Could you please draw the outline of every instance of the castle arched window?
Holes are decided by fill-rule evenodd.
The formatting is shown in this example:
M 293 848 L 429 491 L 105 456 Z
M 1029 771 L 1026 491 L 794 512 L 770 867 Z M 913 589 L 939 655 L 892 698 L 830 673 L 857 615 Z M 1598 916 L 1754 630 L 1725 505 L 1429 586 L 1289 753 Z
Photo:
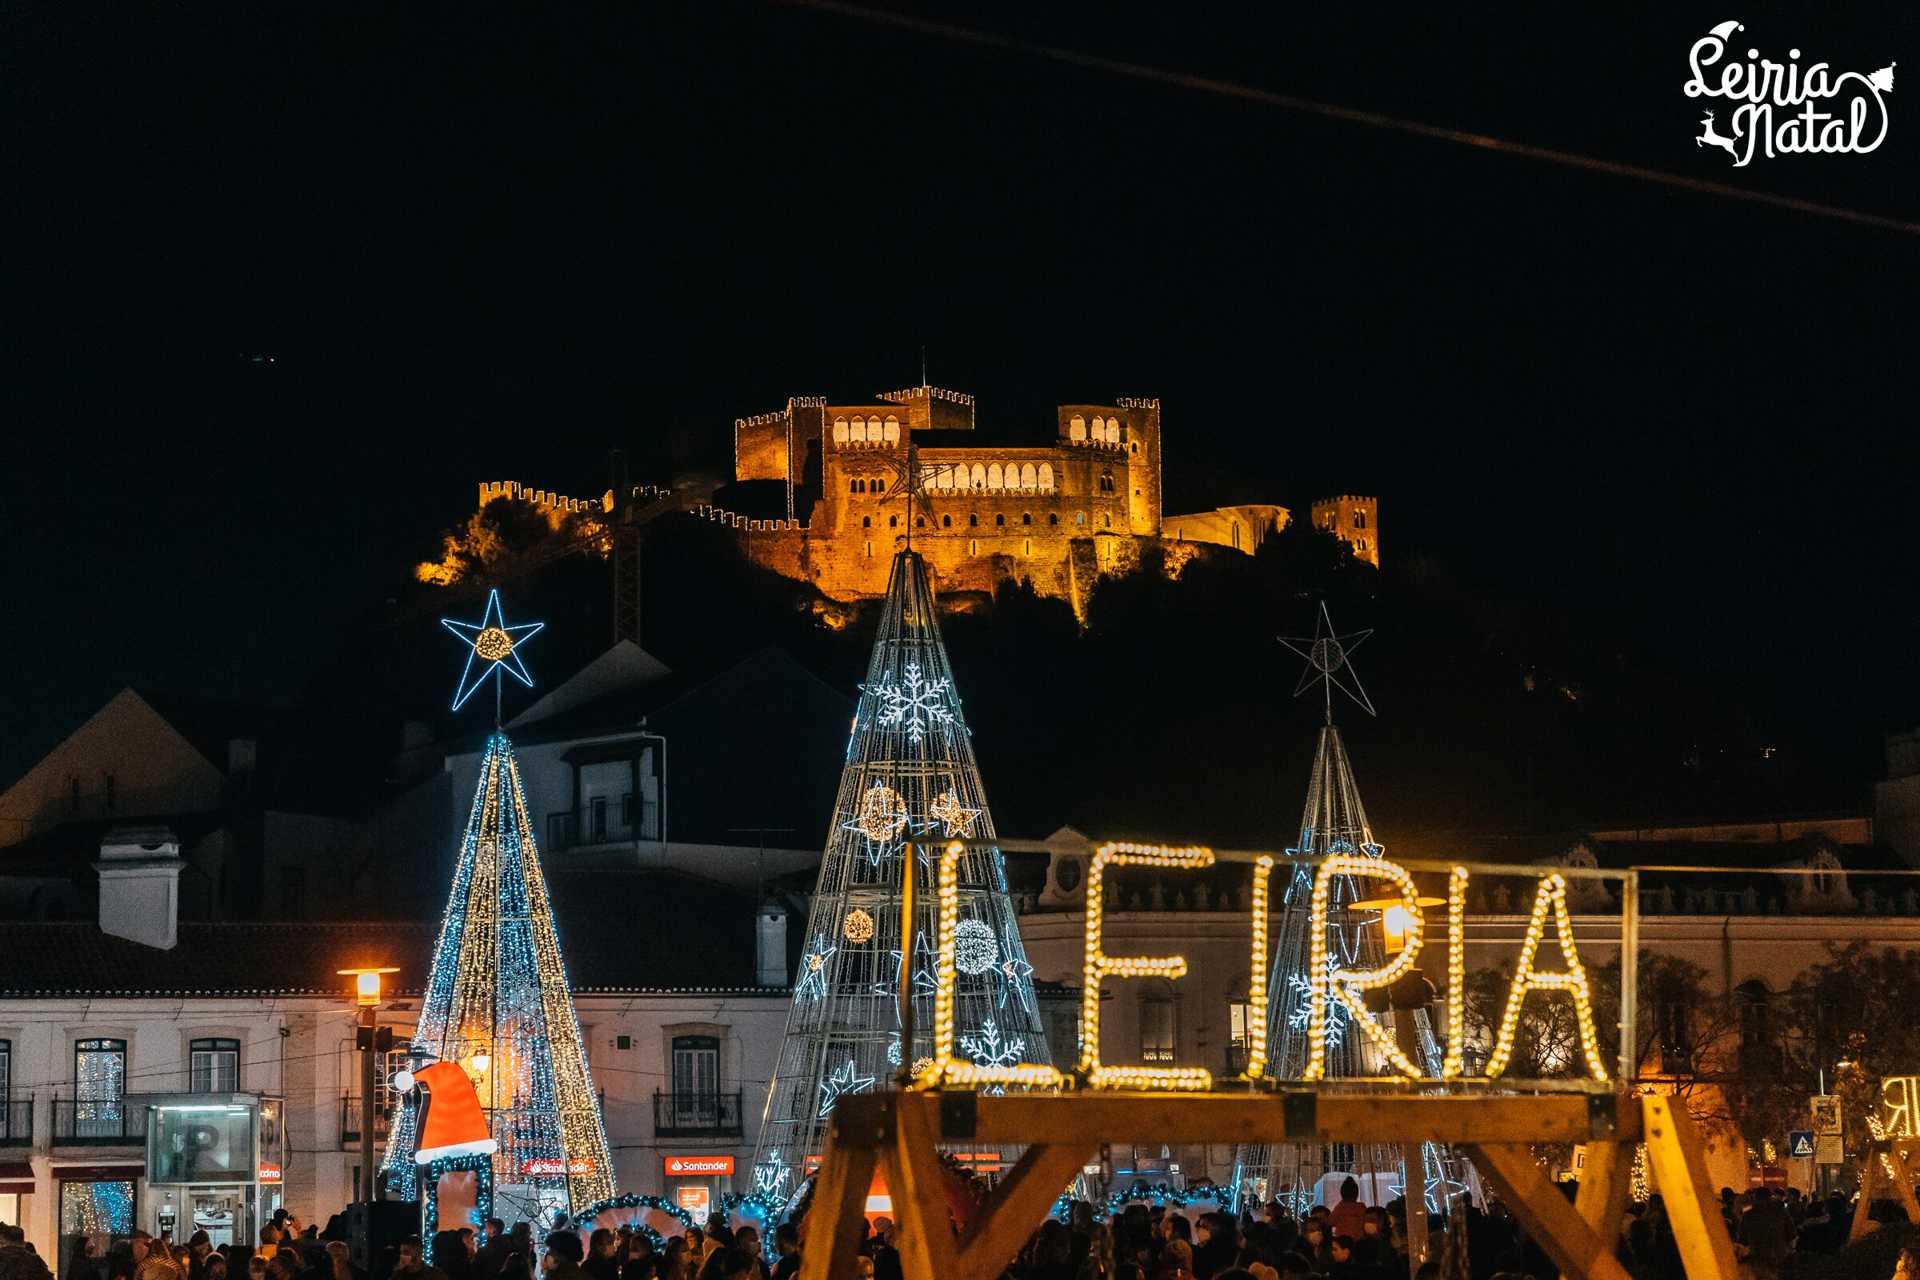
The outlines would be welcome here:
M 1032 551 L 1032 546 L 1031 539 L 1024 539 L 1023 554 L 1031 557 Z
M 1352 514 L 1352 527 L 1356 529 L 1363 529 L 1367 527 L 1366 512 L 1363 510 L 1356 509 Z
M 1129 453 L 1137 453 L 1139 446 L 1137 441 L 1130 441 L 1128 447 Z
M 1114 491 L 1114 479 L 1111 472 L 1103 472 L 1099 479 L 1099 488 L 1102 493 L 1110 493 Z
M 1110 512 L 1103 514 L 1103 526 L 1110 528 L 1112 524 Z
M 926 517 L 916 517 L 916 527 L 922 528 L 926 528 Z
M 872 526 L 872 518 L 869 516 L 862 518 L 862 527 L 870 529 Z
M 1082 511 L 1076 511 L 1074 515 L 1074 523 L 1078 526 L 1084 526 L 1086 523 L 1086 513 Z
M 846 444 L 849 439 L 849 423 L 845 417 L 839 417 L 834 420 L 833 427 L 833 439 L 836 444 Z
M 1022 512 L 1022 524 L 1029 527 L 1033 522 L 1031 512 Z
M 1105 440 L 1105 433 L 1106 419 L 1102 416 L 1095 416 L 1091 421 L 1092 437 L 1095 441 Z
M 898 443 L 900 436 L 900 424 L 897 417 L 890 416 L 885 419 L 883 427 L 883 438 L 885 443 L 891 444 Z
M 969 554 L 978 554 L 978 544 L 977 539 L 970 539 L 969 544 Z
M 1048 513 L 1048 524 L 1051 526 L 1057 526 L 1059 522 L 1059 517 L 1057 512 Z
M 1020 488 L 1027 491 L 1033 491 L 1037 486 L 1037 472 L 1035 467 L 1031 462 L 1022 464 L 1020 471 Z
M 888 528 L 898 528 L 899 519 L 897 515 L 890 515 L 888 518 Z
M 1069 439 L 1073 442 L 1083 442 L 1087 437 L 1087 425 L 1083 416 L 1075 414 L 1069 419 Z
M 877 493 L 882 493 L 886 491 L 887 485 L 887 481 L 883 478 L 876 478 L 871 482 L 870 487 L 871 491 Z
M 951 515 L 942 516 L 942 528 L 952 528 L 952 519 Z
M 1053 470 L 1050 463 L 1042 462 L 1039 467 L 1037 473 L 1038 489 L 1045 494 L 1053 491 L 1054 483 Z
M 996 514 L 995 519 L 995 523 L 996 527 L 1005 527 L 1005 514 Z
M 855 443 L 863 443 L 867 440 L 865 418 L 856 414 L 851 420 L 850 433 L 850 440 Z
M 981 464 L 976 463 L 972 466 L 970 475 L 971 487 L 975 489 L 984 489 L 987 485 L 987 471 Z
M 1001 465 L 996 461 L 987 467 L 986 477 L 987 487 L 993 490 L 1001 489 L 1003 479 Z
M 977 527 L 979 523 L 979 518 L 977 514 L 970 514 L 968 518 L 970 528 L 971 527 Z
M 1108 443 L 1118 445 L 1120 441 L 1120 426 L 1117 420 L 1110 419 L 1107 424 L 1106 431 L 1106 439 Z

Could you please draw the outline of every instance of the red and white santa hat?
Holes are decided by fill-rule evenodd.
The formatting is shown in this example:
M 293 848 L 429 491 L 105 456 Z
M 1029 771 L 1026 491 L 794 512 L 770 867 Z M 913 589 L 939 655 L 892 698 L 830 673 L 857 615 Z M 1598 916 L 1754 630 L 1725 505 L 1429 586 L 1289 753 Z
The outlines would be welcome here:
M 426 1164 L 438 1158 L 465 1155 L 492 1155 L 497 1149 L 497 1142 L 491 1136 L 471 1078 L 458 1063 L 441 1061 L 410 1071 L 402 1070 L 393 1077 L 394 1088 L 404 1092 L 418 1085 L 426 1091 L 423 1121 L 414 1158 L 417 1164 Z

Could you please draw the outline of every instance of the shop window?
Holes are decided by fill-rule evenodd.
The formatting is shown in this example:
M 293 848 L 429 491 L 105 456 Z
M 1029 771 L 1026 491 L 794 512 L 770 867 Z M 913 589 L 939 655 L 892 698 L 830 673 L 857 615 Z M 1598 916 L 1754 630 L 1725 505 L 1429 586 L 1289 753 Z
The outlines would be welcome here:
M 109 1243 L 117 1243 L 128 1236 L 134 1228 L 135 1182 L 116 1179 L 96 1181 L 61 1180 L 60 1185 L 60 1213 L 59 1234 L 63 1241 L 77 1236 L 106 1237 Z
M 240 1041 L 228 1038 L 196 1038 L 190 1042 L 189 1092 L 198 1093 L 233 1093 L 239 1091 L 239 1069 Z

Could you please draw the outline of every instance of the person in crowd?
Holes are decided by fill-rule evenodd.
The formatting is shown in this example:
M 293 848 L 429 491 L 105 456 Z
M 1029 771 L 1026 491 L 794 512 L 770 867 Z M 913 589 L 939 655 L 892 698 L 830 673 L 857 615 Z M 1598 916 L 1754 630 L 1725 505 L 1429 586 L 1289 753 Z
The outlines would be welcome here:
M 202 1269 L 202 1280 L 226 1280 L 228 1273 L 228 1265 L 226 1256 L 216 1251 L 208 1254 Z
M 800 1268 L 802 1257 L 800 1233 L 794 1223 L 786 1222 L 776 1226 L 774 1234 L 774 1247 L 776 1255 L 776 1262 L 771 1274 L 771 1280 L 793 1280 Z
M 667 1243 L 660 1272 L 662 1280 L 694 1280 L 692 1247 L 685 1235 L 671 1238 Z
M 432 1240 L 432 1267 L 448 1276 L 450 1280 L 472 1280 L 473 1270 L 473 1261 L 467 1240 L 470 1234 L 457 1229 L 437 1231 Z
M 586 1248 L 586 1256 L 581 1268 L 591 1280 L 620 1280 L 621 1272 L 620 1262 L 615 1255 L 619 1241 L 616 1233 L 612 1228 L 601 1227 L 593 1230 Z
M 541 1270 L 544 1280 L 585 1280 L 586 1273 L 582 1269 L 586 1249 L 578 1234 L 572 1230 L 556 1230 L 545 1238 L 545 1252 L 541 1261 Z
M 50 1272 L 45 1263 L 28 1244 L 23 1228 L 15 1224 L 0 1224 L 0 1280 L 51 1280 Z
M 410 1236 L 399 1243 L 392 1275 L 396 1277 L 404 1277 L 408 1280 L 447 1280 L 445 1273 L 425 1262 L 422 1242 L 418 1236 Z

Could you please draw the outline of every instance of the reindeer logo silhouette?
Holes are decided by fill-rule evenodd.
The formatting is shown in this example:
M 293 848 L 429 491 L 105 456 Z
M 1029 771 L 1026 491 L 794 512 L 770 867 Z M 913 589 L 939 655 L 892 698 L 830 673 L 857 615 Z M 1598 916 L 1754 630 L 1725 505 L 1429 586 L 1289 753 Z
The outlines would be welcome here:
M 1717 132 L 1714 125 L 1714 112 L 1708 111 L 1703 118 L 1704 132 L 1696 137 L 1696 146 L 1711 145 L 1724 149 L 1737 163 L 1739 159 L 1734 138 Z

